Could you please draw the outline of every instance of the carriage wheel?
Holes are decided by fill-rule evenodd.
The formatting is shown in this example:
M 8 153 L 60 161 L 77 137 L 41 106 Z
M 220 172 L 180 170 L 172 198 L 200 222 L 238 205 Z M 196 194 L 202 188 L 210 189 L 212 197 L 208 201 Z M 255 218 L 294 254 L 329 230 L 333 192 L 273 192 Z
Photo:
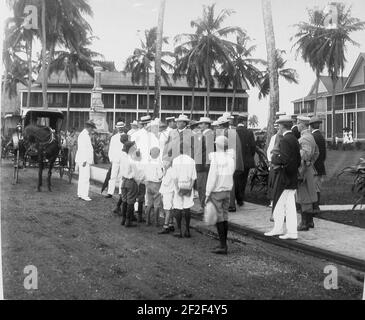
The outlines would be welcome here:
M 14 160 L 14 171 L 13 180 L 13 184 L 17 184 L 19 179 L 19 160 L 20 152 L 18 149 L 16 152 L 16 156 Z

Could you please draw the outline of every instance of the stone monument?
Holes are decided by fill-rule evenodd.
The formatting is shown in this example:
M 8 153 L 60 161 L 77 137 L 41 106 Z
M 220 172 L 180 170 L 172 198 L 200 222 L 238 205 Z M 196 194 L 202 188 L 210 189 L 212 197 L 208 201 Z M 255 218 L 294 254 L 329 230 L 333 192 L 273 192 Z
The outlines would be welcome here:
M 109 132 L 108 125 L 106 119 L 106 112 L 104 112 L 104 105 L 102 99 L 102 92 L 103 90 L 101 86 L 101 76 L 102 68 L 97 66 L 98 67 L 94 67 L 94 86 L 92 90 L 91 98 L 90 119 L 93 120 L 96 125 L 98 133 L 105 133 Z

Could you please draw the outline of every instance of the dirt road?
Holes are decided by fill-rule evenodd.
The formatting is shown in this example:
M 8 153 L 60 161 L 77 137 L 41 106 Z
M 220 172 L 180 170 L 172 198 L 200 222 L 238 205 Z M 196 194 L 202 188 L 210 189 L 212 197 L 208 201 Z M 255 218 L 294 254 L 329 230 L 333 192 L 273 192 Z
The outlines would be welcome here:
M 6 299 L 285 299 L 361 299 L 362 288 L 348 280 L 340 278 L 338 291 L 324 290 L 323 281 L 326 275 L 322 272 L 326 262 L 276 247 L 248 238 L 240 239 L 244 242 L 230 243 L 230 253 L 227 257 L 212 255 L 209 250 L 217 244 L 214 240 L 193 230 L 191 239 L 176 239 L 171 236 L 159 236 L 155 227 L 140 226 L 136 228 L 126 229 L 120 226 L 120 220 L 110 213 L 115 200 L 108 200 L 95 193 L 90 194 L 94 201 L 87 203 L 76 199 L 76 185 L 61 181 L 57 175 L 53 178 L 53 192 L 36 193 L 36 170 L 31 168 L 20 172 L 20 182 L 15 186 L 11 184 L 12 171 L 10 164 L 3 164 L 1 169 L 1 201 L 4 289 Z M 35 265 L 38 271 L 38 290 L 29 291 L 24 289 L 23 283 L 25 276 L 23 271 L 26 265 Z

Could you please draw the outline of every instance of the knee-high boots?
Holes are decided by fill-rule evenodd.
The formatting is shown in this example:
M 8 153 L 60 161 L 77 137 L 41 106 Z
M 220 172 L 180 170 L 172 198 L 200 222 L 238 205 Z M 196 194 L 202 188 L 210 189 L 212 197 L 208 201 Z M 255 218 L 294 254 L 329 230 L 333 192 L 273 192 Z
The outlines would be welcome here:
M 185 219 L 186 227 L 184 235 L 184 237 L 189 238 L 191 237 L 190 230 L 191 213 L 190 209 L 184 209 L 184 215 Z
M 219 254 L 227 254 L 227 240 L 228 226 L 228 222 L 218 222 L 216 225 L 220 243 L 220 246 L 214 250 L 213 249 L 212 253 Z
M 175 209 L 175 217 L 177 224 L 177 229 L 175 234 L 173 235 L 176 237 L 182 238 L 182 231 L 181 227 L 182 223 L 182 218 L 183 212 L 184 211 Z

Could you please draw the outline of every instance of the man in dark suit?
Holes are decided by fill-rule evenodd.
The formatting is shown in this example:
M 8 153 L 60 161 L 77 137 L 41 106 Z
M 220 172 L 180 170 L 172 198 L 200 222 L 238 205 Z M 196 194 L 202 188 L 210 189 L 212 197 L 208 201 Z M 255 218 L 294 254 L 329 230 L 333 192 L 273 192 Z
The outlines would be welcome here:
M 292 115 L 293 125 L 291 129 L 295 137 L 298 139 L 302 136 L 301 135 L 298 128 L 297 121 L 297 115 Z
M 320 200 L 320 193 L 323 179 L 326 174 L 325 164 L 326 156 L 326 142 L 323 136 L 320 131 L 320 127 L 322 120 L 317 117 L 313 117 L 310 121 L 310 125 L 314 139 L 318 147 L 319 151 L 319 156 L 314 165 L 316 172 L 315 178 L 316 190 L 318 198 L 317 202 L 313 204 L 313 212 L 318 214 L 320 210 L 319 206 Z
M 240 115 L 237 119 L 237 133 L 240 139 L 241 143 L 241 149 L 244 165 L 244 170 L 240 176 L 236 177 L 238 191 L 237 189 L 236 194 L 238 192 L 237 202 L 240 207 L 244 204 L 245 196 L 245 191 L 247 183 L 249 173 L 252 168 L 255 168 L 255 162 L 254 158 L 256 150 L 256 145 L 254 136 L 253 132 L 248 129 L 246 125 L 247 121 L 247 116 Z
M 283 116 L 276 121 L 279 126 L 279 132 L 283 137 L 279 145 L 279 152 L 274 153 L 272 156 L 272 163 L 274 166 L 273 170 L 278 170 L 278 175 L 275 193 L 281 193 L 273 213 L 274 219 L 274 228 L 269 232 L 265 233 L 265 236 L 275 236 L 279 235 L 281 239 L 285 240 L 289 239 L 296 240 L 298 236 L 297 227 L 297 215 L 295 201 L 295 194 L 298 187 L 298 172 L 301 162 L 300 147 L 298 141 L 291 130 L 292 124 L 292 118 L 288 116 Z M 287 233 L 283 236 L 284 228 L 284 220 L 286 217 L 286 225 Z

